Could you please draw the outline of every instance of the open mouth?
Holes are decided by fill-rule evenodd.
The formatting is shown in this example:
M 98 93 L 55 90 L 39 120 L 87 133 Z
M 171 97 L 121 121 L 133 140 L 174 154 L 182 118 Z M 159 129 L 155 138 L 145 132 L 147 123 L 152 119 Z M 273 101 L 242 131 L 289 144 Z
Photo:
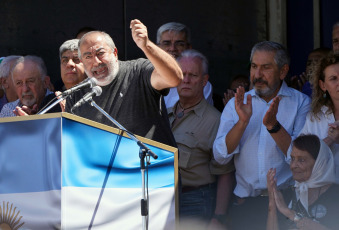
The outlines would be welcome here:
M 94 76 L 99 77 L 99 78 L 104 76 L 100 76 L 106 73 L 107 72 L 107 68 L 101 68 L 103 69 L 95 70 L 93 72 Z

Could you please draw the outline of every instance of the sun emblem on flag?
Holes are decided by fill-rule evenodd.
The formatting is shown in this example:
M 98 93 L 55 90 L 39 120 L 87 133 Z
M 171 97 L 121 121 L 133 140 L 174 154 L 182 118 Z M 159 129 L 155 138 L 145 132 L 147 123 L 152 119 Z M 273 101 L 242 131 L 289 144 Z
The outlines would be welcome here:
M 5 201 L 3 201 L 3 203 L 2 207 L 0 202 L 0 230 L 17 230 L 22 226 L 24 225 L 24 222 L 20 222 L 22 218 L 22 216 L 18 217 L 20 213 L 20 211 L 15 210 L 17 209 L 15 206 L 13 210 L 13 203 L 12 203 L 9 208 L 9 201 L 5 206 Z

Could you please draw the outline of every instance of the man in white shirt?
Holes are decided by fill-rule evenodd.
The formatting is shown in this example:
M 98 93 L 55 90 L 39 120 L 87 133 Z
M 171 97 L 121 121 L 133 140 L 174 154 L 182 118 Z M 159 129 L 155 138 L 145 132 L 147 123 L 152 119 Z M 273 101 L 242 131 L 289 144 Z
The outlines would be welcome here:
M 18 115 L 29 114 L 34 114 L 51 100 L 55 97 L 52 92 L 48 90 L 46 82 L 47 72 L 47 70 L 43 60 L 40 57 L 28 55 L 29 56 L 20 57 L 15 61 L 11 75 L 11 81 L 13 81 L 14 88 L 18 96 L 18 100 L 5 104 L 3 107 L 0 114 L 0 117 L 10 117 Z M 48 112 L 61 112 L 60 106 L 57 106 Z
M 174 22 L 170 22 L 163 25 L 158 29 L 157 34 L 157 45 L 176 59 L 180 56 L 183 51 L 192 48 L 191 43 L 191 36 L 190 29 L 185 25 L 180 23 Z M 170 89 L 170 91 L 167 96 L 164 97 L 165 103 L 167 108 L 172 108 L 179 99 L 179 96 L 176 87 Z M 209 104 L 213 105 L 213 101 L 212 96 L 213 96 L 212 87 L 211 83 L 208 81 L 204 88 L 204 96 Z
M 213 148 L 214 156 L 219 163 L 226 164 L 234 157 L 237 184 L 234 193 L 237 197 L 235 203 L 231 208 L 232 229 L 266 229 L 266 224 L 268 201 L 266 179 L 267 171 L 271 168 L 276 168 L 277 184 L 282 190 L 292 184 L 292 177 L 286 157 L 287 151 L 292 140 L 298 135 L 304 124 L 306 115 L 309 109 L 310 99 L 305 95 L 287 86 L 283 80 L 287 75 L 289 68 L 289 57 L 285 48 L 280 44 L 268 41 L 257 43 L 252 49 L 250 76 L 254 89 L 246 93 L 243 87 L 238 88 L 235 97 L 230 100 L 223 111 L 219 128 Z

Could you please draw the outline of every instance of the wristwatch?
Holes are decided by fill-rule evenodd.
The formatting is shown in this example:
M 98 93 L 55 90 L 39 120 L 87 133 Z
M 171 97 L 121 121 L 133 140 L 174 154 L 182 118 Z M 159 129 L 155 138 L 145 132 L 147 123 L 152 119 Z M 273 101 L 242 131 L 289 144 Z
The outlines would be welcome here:
M 269 130 L 269 129 L 266 130 L 270 133 L 276 133 L 280 130 L 281 126 L 281 125 L 278 120 L 276 123 L 272 128 L 272 129 Z
M 293 219 L 294 222 L 297 222 L 301 220 L 302 218 L 302 216 L 300 214 L 296 213 L 295 214 L 295 215 Z

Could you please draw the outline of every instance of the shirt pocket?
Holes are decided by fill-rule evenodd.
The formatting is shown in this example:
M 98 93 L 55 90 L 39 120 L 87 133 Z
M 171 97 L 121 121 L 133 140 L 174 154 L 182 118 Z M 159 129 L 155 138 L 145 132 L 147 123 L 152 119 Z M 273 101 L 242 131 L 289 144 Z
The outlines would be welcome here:
M 182 168 L 186 169 L 190 168 L 193 162 L 190 163 L 191 160 L 192 162 L 192 157 L 194 150 L 195 149 L 196 149 L 198 145 L 198 141 L 197 140 L 193 135 L 188 132 L 186 132 L 186 133 L 178 135 L 175 136 L 175 138 L 179 148 L 179 167 Z

